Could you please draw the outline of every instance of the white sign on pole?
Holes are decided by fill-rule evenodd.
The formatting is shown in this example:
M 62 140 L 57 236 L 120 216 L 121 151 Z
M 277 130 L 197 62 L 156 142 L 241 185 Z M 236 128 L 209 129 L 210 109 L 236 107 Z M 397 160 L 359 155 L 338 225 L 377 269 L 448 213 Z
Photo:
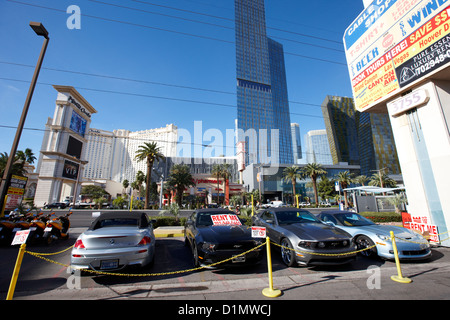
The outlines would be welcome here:
M 11 244 L 12 245 L 20 245 L 25 243 L 27 239 L 30 232 L 29 228 L 28 230 L 17 231 L 13 240 Z
M 266 238 L 266 228 L 264 227 L 260 227 L 252 226 L 252 237 L 255 238 Z

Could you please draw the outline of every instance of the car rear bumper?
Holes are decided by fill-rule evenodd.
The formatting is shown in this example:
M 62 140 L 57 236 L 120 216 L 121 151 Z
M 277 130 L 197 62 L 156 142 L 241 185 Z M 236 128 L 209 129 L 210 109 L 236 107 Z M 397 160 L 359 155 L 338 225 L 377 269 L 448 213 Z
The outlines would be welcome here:
M 128 266 L 135 265 L 145 266 L 151 262 L 154 256 L 154 246 L 142 246 L 140 247 L 121 248 L 96 250 L 74 249 L 71 254 L 71 267 L 77 269 L 89 269 L 97 271 L 102 271 L 106 272 L 111 271 L 118 271 Z

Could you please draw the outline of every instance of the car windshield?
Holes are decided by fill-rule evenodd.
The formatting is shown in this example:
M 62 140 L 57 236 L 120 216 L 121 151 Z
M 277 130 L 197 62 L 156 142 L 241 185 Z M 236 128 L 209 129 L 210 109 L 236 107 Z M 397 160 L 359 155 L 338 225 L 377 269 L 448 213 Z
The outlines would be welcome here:
M 276 212 L 276 216 L 279 224 L 303 223 L 317 222 L 321 222 L 319 220 L 309 212 L 307 211 L 303 211 L 299 210 L 297 211 L 280 211 Z
M 97 229 L 107 227 L 114 227 L 135 226 L 139 226 L 139 221 L 138 219 L 128 218 L 113 218 L 111 219 L 105 219 L 99 220 L 96 224 L 93 229 Z
M 364 226 L 373 225 L 376 223 L 374 223 L 370 220 L 358 214 L 354 213 L 340 213 L 335 215 L 336 219 L 344 226 Z

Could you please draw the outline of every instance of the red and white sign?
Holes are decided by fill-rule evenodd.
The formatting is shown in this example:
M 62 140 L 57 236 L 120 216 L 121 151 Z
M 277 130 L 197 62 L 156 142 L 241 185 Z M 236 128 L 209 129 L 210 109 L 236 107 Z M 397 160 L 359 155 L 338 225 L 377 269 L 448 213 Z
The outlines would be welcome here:
M 430 241 L 435 242 L 439 242 L 439 238 L 438 229 L 436 225 L 434 225 L 430 224 L 429 218 L 424 216 L 411 216 L 409 220 L 409 217 L 405 217 L 404 222 L 404 227 L 413 230 L 415 230 L 423 234 L 428 231 Z
M 258 227 L 252 226 L 252 237 L 255 238 L 266 238 L 266 228 L 264 227 Z
M 20 245 L 25 243 L 27 239 L 30 232 L 29 228 L 28 230 L 18 231 L 17 231 L 13 240 L 11 244 L 12 245 Z
M 211 215 L 211 220 L 212 218 L 213 225 L 217 226 L 230 225 L 242 225 L 239 219 L 236 215 L 224 214 L 218 214 L 216 215 Z

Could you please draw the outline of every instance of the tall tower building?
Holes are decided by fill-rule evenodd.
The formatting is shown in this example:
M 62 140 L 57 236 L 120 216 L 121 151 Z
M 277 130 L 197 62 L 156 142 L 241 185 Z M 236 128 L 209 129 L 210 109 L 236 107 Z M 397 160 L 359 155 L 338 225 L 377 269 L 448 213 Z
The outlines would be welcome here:
M 346 162 L 360 165 L 362 175 L 370 176 L 377 170 L 386 169 L 386 173 L 397 175 L 401 173 L 395 144 L 388 114 L 379 114 L 363 112 L 357 112 L 354 106 L 353 99 L 344 97 L 331 96 L 327 96 L 322 105 L 322 109 L 329 141 L 333 164 L 341 162 Z
M 307 150 L 306 153 L 306 163 L 318 163 L 324 165 L 332 165 L 333 161 L 331 155 L 329 143 L 327 136 L 327 133 L 325 129 L 319 130 L 312 130 L 308 132 L 305 136 L 305 141 Z
M 352 98 L 332 96 L 327 96 L 322 104 L 322 110 L 326 129 L 330 145 L 330 149 L 334 165 L 342 162 L 346 162 L 352 166 L 360 163 L 358 144 L 357 127 L 355 116 L 356 112 Z
M 292 140 L 293 154 L 294 164 L 298 164 L 300 159 L 302 159 L 302 148 L 301 144 L 300 131 L 299 124 L 297 123 L 291 123 L 291 134 Z
M 266 32 L 264 0 L 235 0 L 236 42 L 237 105 L 238 109 L 237 116 L 238 140 L 245 142 L 246 154 L 246 163 L 293 163 L 292 141 L 290 127 L 290 118 L 283 47 L 280 43 L 268 38 Z

